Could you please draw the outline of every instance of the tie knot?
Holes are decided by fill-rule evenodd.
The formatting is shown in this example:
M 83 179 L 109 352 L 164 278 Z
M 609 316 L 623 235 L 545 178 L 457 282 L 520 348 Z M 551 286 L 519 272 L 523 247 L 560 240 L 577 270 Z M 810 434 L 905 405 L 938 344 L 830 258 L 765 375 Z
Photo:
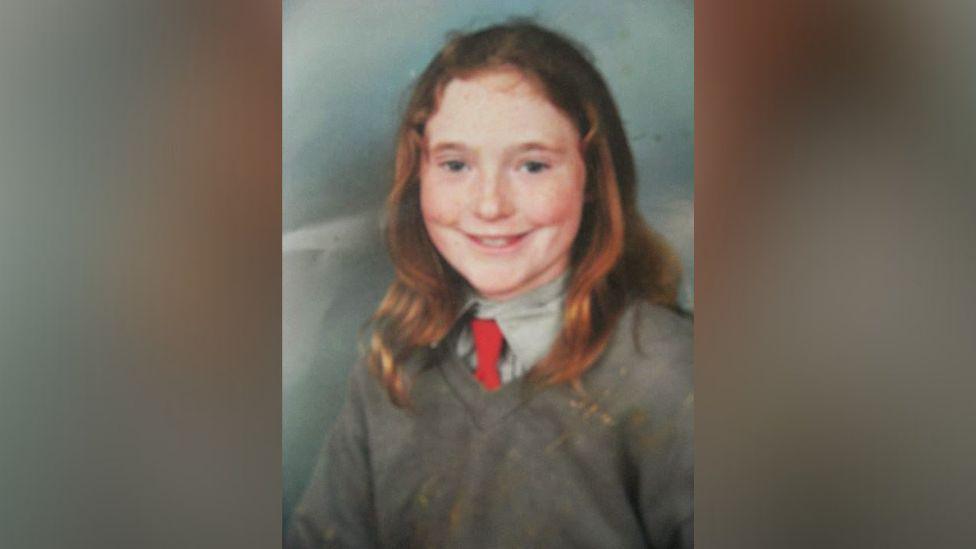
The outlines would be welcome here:
M 474 341 L 477 358 L 476 377 L 488 390 L 495 390 L 500 384 L 500 377 L 497 366 L 497 362 L 502 348 L 503 337 L 500 329 L 495 320 L 474 318 L 470 324 Z
M 471 321 L 471 327 L 477 345 L 479 341 L 483 344 L 488 344 L 489 346 L 500 345 L 503 338 L 499 327 L 497 323 L 494 319 L 489 319 L 473 318 Z

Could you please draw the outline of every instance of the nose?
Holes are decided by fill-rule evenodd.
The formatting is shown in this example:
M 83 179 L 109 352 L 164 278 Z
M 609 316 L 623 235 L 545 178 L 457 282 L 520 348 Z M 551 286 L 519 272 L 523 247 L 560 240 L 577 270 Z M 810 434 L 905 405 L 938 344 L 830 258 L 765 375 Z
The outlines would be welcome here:
M 509 185 L 500 171 L 495 173 L 485 173 L 477 183 L 474 199 L 474 213 L 480 218 L 487 221 L 504 218 L 512 214 L 513 208 Z

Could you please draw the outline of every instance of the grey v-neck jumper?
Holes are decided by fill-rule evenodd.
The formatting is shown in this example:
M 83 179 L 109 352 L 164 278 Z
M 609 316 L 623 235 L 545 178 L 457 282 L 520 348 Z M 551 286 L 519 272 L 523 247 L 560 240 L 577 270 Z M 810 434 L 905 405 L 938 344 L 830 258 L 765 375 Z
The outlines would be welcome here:
M 690 321 L 664 308 L 638 303 L 624 315 L 604 356 L 583 378 L 587 399 L 563 386 L 537 390 L 523 377 L 492 392 L 485 391 L 453 353 L 436 349 L 408 367 L 416 376 L 411 392 L 413 411 L 394 408 L 380 384 L 360 366 L 351 374 L 349 398 L 333 430 L 307 492 L 292 517 L 286 548 L 332 547 L 562 547 L 691 547 L 693 543 L 693 434 L 692 329 Z

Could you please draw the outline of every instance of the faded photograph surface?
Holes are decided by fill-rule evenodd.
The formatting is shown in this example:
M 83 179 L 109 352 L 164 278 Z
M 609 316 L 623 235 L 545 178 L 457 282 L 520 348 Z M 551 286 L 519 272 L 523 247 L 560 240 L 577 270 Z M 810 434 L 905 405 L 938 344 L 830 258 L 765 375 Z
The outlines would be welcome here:
M 294 1 L 283 3 L 283 513 L 284 527 L 295 530 L 294 512 L 303 494 L 337 467 L 337 459 L 313 472 L 344 405 L 342 428 L 353 432 L 351 415 L 358 413 L 389 433 L 369 440 L 372 465 L 382 460 L 399 471 L 368 479 L 368 498 L 383 492 L 385 501 L 370 503 L 376 543 L 467 540 L 455 531 L 438 532 L 424 517 L 437 514 L 453 528 L 505 519 L 503 514 L 473 508 L 451 480 L 477 478 L 471 461 L 449 459 L 456 446 L 486 445 L 485 451 L 524 465 L 482 471 L 494 509 L 508 509 L 512 522 L 488 540 L 505 544 L 547 535 L 544 521 L 520 524 L 521 506 L 535 500 L 510 496 L 544 471 L 522 478 L 544 462 L 573 478 L 569 468 L 615 460 L 586 439 L 590 423 L 634 446 L 626 455 L 661 455 L 643 460 L 657 480 L 680 478 L 663 472 L 664 463 L 691 463 L 690 312 L 694 309 L 693 216 L 693 11 L 691 3 L 627 2 L 608 7 L 581 2 L 491 3 L 371 3 L 367 5 Z M 692 502 L 690 468 L 685 490 L 669 499 L 669 513 L 642 513 L 640 506 L 669 491 L 623 475 L 621 515 L 641 518 L 597 520 L 589 530 L 600 539 L 680 542 L 691 519 L 674 510 Z M 619 379 L 630 380 L 634 351 L 619 341 L 625 325 L 647 349 L 650 375 L 622 392 Z M 588 508 L 558 472 L 555 484 L 570 487 L 549 507 L 583 525 Z M 499 435 L 441 444 L 429 431 L 463 429 L 469 421 L 473 432 L 497 431 Z M 548 39 L 549 30 L 579 46 L 586 60 L 544 60 L 563 43 Z M 546 441 L 546 413 L 564 408 L 575 426 Z M 435 274 L 432 292 L 416 291 L 424 276 L 406 277 L 404 266 L 425 263 Z M 423 420 L 404 420 L 396 404 L 400 395 Z M 326 523 L 302 541 L 345 534 Z M 651 399 L 674 404 L 671 411 L 629 405 Z M 481 346 L 486 337 L 502 339 L 490 360 Z M 393 222 L 395 259 L 391 260 L 383 233 Z M 687 382 L 660 381 L 679 363 Z M 447 462 L 415 464 L 436 447 Z M 616 506 L 611 481 L 596 506 Z M 391 218 L 383 207 L 388 199 L 407 214 Z M 349 394 L 364 397 L 361 410 L 350 413 Z M 604 91 L 586 73 L 590 65 L 603 77 Z M 358 380 L 349 373 L 371 367 L 376 375 Z M 432 59 L 440 59 L 445 74 L 431 74 Z M 528 397 L 529 387 L 560 387 Z M 413 538 L 401 533 L 399 521 L 410 522 Z M 495 39 L 476 34 L 487 28 L 500 29 Z M 453 392 L 459 408 L 454 410 L 443 395 Z M 459 421 L 457 410 L 480 410 Z M 444 371 L 433 382 L 426 370 Z M 316 512 L 305 497 L 305 515 Z M 370 378 L 377 387 L 356 388 Z

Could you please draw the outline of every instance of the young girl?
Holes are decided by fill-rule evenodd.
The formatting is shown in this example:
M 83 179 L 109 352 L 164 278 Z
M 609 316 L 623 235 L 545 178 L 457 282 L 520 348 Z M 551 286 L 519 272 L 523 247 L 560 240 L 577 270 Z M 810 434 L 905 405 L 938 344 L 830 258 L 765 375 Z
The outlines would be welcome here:
M 691 547 L 693 530 L 692 357 L 690 320 L 674 311 L 678 274 L 675 257 L 649 229 L 638 212 L 632 156 L 617 109 L 601 76 L 578 48 L 562 36 L 529 23 L 517 22 L 453 37 L 418 80 L 399 131 L 394 182 L 388 198 L 387 237 L 397 276 L 373 317 L 364 366 L 353 370 L 347 403 L 333 429 L 312 482 L 294 514 L 287 542 L 292 547 Z

